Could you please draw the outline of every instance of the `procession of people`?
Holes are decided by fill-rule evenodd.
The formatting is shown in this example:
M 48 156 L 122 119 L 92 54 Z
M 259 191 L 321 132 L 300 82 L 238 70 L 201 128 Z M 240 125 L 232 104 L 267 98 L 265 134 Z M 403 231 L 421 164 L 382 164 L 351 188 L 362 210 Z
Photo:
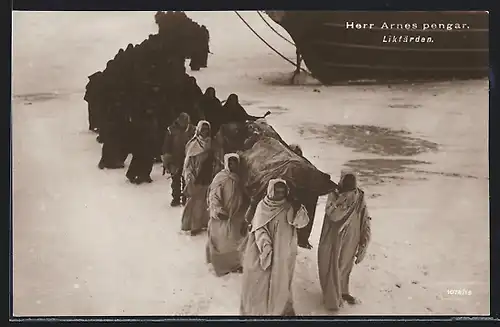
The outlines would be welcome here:
M 318 197 L 311 196 L 301 203 L 296 194 L 292 194 L 286 179 L 273 179 L 268 182 L 266 195 L 261 200 L 250 196 L 245 189 L 241 176 L 240 156 L 236 153 L 224 153 L 223 167 L 217 167 L 210 122 L 199 121 L 193 137 L 186 143 L 183 170 L 184 190 L 182 195 L 188 199 L 182 213 L 181 229 L 195 236 L 207 230 L 206 261 L 212 265 L 216 276 L 221 276 L 231 273 L 242 273 L 241 315 L 269 315 L 296 316 L 293 304 L 292 283 L 298 247 L 312 249 L 309 240 Z M 349 292 L 349 278 L 354 265 L 359 263 L 364 259 L 371 236 L 370 218 L 363 192 L 357 184 L 356 173 L 343 170 L 337 189 L 328 195 L 318 249 L 318 266 L 324 306 L 331 311 L 338 311 L 344 302 L 353 305 L 360 302 Z M 303 155 L 300 146 L 293 144 L 291 148 L 299 155 Z M 165 165 L 171 165 L 167 158 L 172 158 L 172 153 L 164 153 Z M 179 121 L 185 121 L 186 113 L 179 115 Z M 312 210 L 307 208 L 311 203 L 315 204 Z
M 242 286 L 240 314 L 258 316 L 265 315 L 296 316 L 293 300 L 292 286 L 298 248 L 311 249 L 310 236 L 315 218 L 319 195 L 306 189 L 295 189 L 286 176 L 268 179 L 263 196 L 252 194 L 245 188 L 243 167 L 239 153 L 245 144 L 227 142 L 224 134 L 229 130 L 244 129 L 247 123 L 259 121 L 271 112 L 261 117 L 249 115 L 239 102 L 238 95 L 230 94 L 224 104 L 218 99 L 215 87 L 209 87 L 203 92 L 198 86 L 195 78 L 186 74 L 183 61 L 191 57 L 191 68 L 195 71 L 205 66 L 208 53 L 208 30 L 204 26 L 195 46 L 179 49 L 166 31 L 171 30 L 177 21 L 186 22 L 185 13 L 159 12 L 155 17 L 162 35 L 154 35 L 138 46 L 129 45 L 126 50 L 120 50 L 114 60 L 108 62 L 105 72 L 98 72 L 90 76 L 85 98 L 89 106 L 89 129 L 99 133 L 99 141 L 102 145 L 102 155 L 98 166 L 102 169 L 124 169 L 126 157 L 133 154 L 126 176 L 131 183 L 138 184 L 154 182 L 150 176 L 155 162 L 162 162 L 164 174 L 171 178 L 171 207 L 183 207 L 179 218 L 181 230 L 194 237 L 207 234 L 205 250 L 207 263 L 212 264 L 216 277 L 234 273 L 242 274 Z M 363 190 L 358 186 L 355 172 L 345 171 L 341 176 L 336 188 L 329 193 L 318 247 L 318 269 L 324 304 L 327 309 L 337 312 L 345 302 L 352 305 L 360 302 L 349 292 L 349 278 L 355 264 L 359 264 L 365 258 L 371 235 L 370 218 Z M 300 145 L 292 144 L 286 146 L 297 157 L 306 160 Z
M 212 265 L 216 276 L 223 276 L 230 273 L 241 273 L 243 281 L 240 311 L 241 315 L 269 315 L 292 316 L 296 313 L 293 305 L 292 284 L 298 247 L 312 249 L 309 239 L 319 196 L 309 196 L 299 203 L 297 194 L 292 194 L 286 179 L 273 179 L 269 181 L 265 197 L 260 200 L 248 195 L 241 178 L 240 156 L 236 153 L 224 153 L 222 168 L 213 147 L 216 139 L 212 136 L 211 123 L 201 119 L 195 128 L 190 124 L 189 115 L 181 113 L 174 124 L 166 132 L 163 157 L 165 169 L 171 173 L 172 206 L 184 205 L 181 218 L 181 229 L 193 237 L 207 231 L 206 262 Z M 349 278 L 354 265 L 359 263 L 364 259 L 371 235 L 370 220 L 363 191 L 358 187 L 355 172 L 343 171 L 337 189 L 328 195 L 320 241 L 318 247 L 318 269 L 325 307 L 333 312 L 339 310 L 344 302 L 353 305 L 360 302 L 349 292 Z M 299 145 L 291 144 L 290 149 L 299 156 L 304 156 Z

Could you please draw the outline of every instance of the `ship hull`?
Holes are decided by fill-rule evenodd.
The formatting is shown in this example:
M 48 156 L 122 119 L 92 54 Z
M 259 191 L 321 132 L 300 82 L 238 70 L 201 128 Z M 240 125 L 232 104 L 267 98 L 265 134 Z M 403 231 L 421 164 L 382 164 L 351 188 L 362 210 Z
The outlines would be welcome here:
M 290 34 L 310 71 L 321 82 L 327 84 L 346 81 L 361 80 L 395 81 L 406 80 L 438 80 L 482 78 L 488 76 L 489 54 L 489 21 L 487 12 L 360 12 L 326 11 L 317 12 L 311 11 L 286 11 L 279 15 L 269 15 Z

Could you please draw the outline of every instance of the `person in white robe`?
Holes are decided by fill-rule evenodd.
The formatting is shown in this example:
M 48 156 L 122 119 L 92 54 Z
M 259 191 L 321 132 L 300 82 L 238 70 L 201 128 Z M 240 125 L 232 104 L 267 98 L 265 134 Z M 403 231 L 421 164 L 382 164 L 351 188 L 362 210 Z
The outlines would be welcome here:
M 187 200 L 183 211 L 181 229 L 184 231 L 189 231 L 193 237 L 198 234 L 208 225 L 209 215 L 207 204 L 207 195 L 208 189 L 214 175 L 215 159 L 212 147 L 212 141 L 209 121 L 200 120 L 197 125 L 194 137 L 186 144 L 186 155 L 183 168 L 183 175 L 185 182 L 185 186 L 183 193 Z
M 289 191 L 286 181 L 282 179 L 269 180 L 266 197 L 258 203 L 247 238 L 243 259 L 243 283 L 241 297 L 240 315 L 253 316 L 271 315 L 282 316 L 294 316 L 295 312 L 293 304 L 292 283 L 295 267 L 298 248 L 297 239 L 297 229 L 306 226 L 309 219 L 305 208 L 301 205 L 292 204 L 287 198 Z
M 364 259 L 371 237 L 370 216 L 368 212 L 364 192 L 357 185 L 356 175 L 352 172 L 343 171 L 336 191 L 332 192 L 328 196 L 318 250 L 318 263 L 320 284 L 322 289 L 324 306 L 329 310 L 336 311 L 342 306 L 344 301 L 352 305 L 360 302 L 351 295 L 349 289 L 349 280 L 354 264 L 359 264 Z
M 239 247 L 243 237 L 241 233 L 242 225 L 245 219 L 245 213 L 248 202 L 239 176 L 240 166 L 239 168 L 240 159 L 238 155 L 234 153 L 229 153 L 224 156 L 224 168 L 216 175 L 209 188 L 208 205 L 210 216 L 208 227 L 208 238 L 206 250 L 207 258 L 207 262 L 212 264 L 217 276 L 221 276 L 233 272 L 242 272 Z

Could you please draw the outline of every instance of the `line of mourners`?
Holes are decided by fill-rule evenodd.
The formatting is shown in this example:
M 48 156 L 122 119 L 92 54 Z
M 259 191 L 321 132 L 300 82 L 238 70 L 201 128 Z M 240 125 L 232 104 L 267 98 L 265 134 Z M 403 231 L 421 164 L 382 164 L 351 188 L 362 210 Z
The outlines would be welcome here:
M 311 249 L 310 237 L 319 196 L 328 195 L 318 251 L 319 276 L 325 308 L 338 311 L 344 303 L 355 304 L 360 302 L 349 293 L 349 277 L 354 264 L 362 262 L 371 237 L 369 216 L 363 191 L 358 187 L 355 172 L 342 172 L 339 183 L 333 183 L 328 175 L 319 171 L 305 158 L 299 145 L 288 145 L 264 119 L 270 112 L 261 117 L 249 115 L 241 105 L 236 94 L 231 94 L 223 105 L 216 95 L 215 88 L 211 87 L 202 92 L 194 78 L 186 74 L 185 60 L 189 58 L 192 71 L 207 67 L 209 48 L 209 33 L 205 26 L 200 26 L 187 17 L 184 12 L 157 12 L 155 18 L 160 34 L 152 35 L 139 45 L 129 45 L 108 62 L 105 70 L 89 76 L 85 98 L 88 103 L 89 129 L 99 134 L 97 139 L 103 145 L 99 169 L 124 169 L 126 157 L 133 155 L 125 177 L 133 184 L 152 183 L 150 175 L 155 162 L 163 163 L 164 173 L 171 177 L 172 207 L 183 206 L 181 229 L 194 237 L 207 230 L 206 258 L 218 276 L 234 273 L 243 273 L 240 315 L 253 316 L 270 315 L 295 316 L 291 288 L 298 247 Z

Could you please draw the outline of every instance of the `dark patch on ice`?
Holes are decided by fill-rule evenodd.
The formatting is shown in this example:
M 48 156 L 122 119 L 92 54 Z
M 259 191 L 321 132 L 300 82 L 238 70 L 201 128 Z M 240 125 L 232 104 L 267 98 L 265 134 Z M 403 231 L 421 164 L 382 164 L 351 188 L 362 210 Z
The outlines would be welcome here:
M 24 101 L 26 105 L 27 104 L 29 105 L 35 102 L 40 102 L 53 100 L 58 98 L 62 95 L 58 93 L 34 93 L 32 94 L 28 94 L 14 95 L 14 99 L 20 101 Z
M 281 106 L 277 105 L 273 105 L 271 106 L 262 106 L 259 108 L 268 109 L 275 110 L 286 111 L 290 109 L 286 108 L 285 108 Z
M 345 165 L 351 168 L 356 168 L 356 171 L 361 172 L 373 173 L 378 175 L 392 173 L 401 173 L 409 171 L 411 169 L 410 165 L 430 164 L 430 162 L 407 159 L 396 159 L 376 158 L 371 159 L 356 159 L 348 161 Z
M 414 109 L 422 107 L 421 105 L 405 104 L 393 104 L 389 105 L 390 108 L 407 109 Z
M 357 172 L 359 181 L 362 185 L 376 185 L 399 180 L 407 180 L 410 178 L 393 175 L 394 174 L 399 174 L 407 172 L 413 172 L 414 170 L 411 165 L 430 164 L 430 162 L 406 159 L 389 159 L 381 158 L 379 159 L 359 159 L 351 160 L 343 165 Z M 415 180 L 427 180 L 423 177 L 416 177 Z
M 448 177 L 459 178 L 479 179 L 479 177 L 471 175 L 466 174 L 454 173 L 438 172 L 422 170 L 414 169 L 413 171 L 416 173 L 418 173 L 430 175 L 436 175 Z
M 322 139 L 334 139 L 341 145 L 352 148 L 357 152 L 371 153 L 386 156 L 414 156 L 425 152 L 438 150 L 438 144 L 422 139 L 409 136 L 409 132 L 402 130 L 394 130 L 386 128 L 368 125 L 334 125 L 304 124 L 298 128 L 301 135 L 308 133 Z
M 357 172 L 360 183 L 364 185 L 376 185 L 407 180 L 405 181 L 412 180 L 422 181 L 428 179 L 424 175 L 434 175 L 457 178 L 465 178 L 478 179 L 478 177 L 465 174 L 438 172 L 430 171 L 416 168 L 415 165 L 426 165 L 431 164 L 430 162 L 406 159 L 392 159 L 380 158 L 378 159 L 359 159 L 351 160 L 343 165 Z M 402 176 L 396 174 L 402 174 L 404 173 L 411 173 L 415 176 Z
M 239 103 L 243 106 L 250 106 L 258 103 L 261 101 L 255 100 L 240 100 Z

